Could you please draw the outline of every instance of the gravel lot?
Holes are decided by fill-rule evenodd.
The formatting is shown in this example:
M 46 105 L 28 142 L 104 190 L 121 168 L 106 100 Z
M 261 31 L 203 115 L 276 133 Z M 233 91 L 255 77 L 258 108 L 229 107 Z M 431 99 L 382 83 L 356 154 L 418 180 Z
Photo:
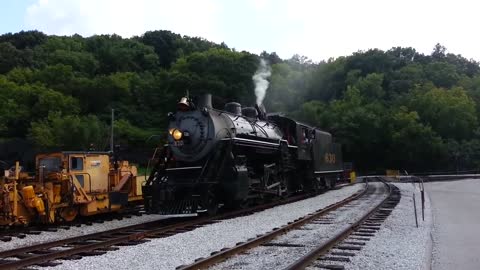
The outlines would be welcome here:
M 96 269 L 100 268 L 105 269 L 173 269 L 177 266 L 192 263 L 196 258 L 209 256 L 211 252 L 217 251 L 225 247 L 232 246 L 236 243 L 266 232 L 283 225 L 295 219 L 325 207 L 349 196 L 363 188 L 363 183 L 331 191 L 313 198 L 294 203 L 273 208 L 247 216 L 223 221 L 191 231 L 160 239 L 154 239 L 147 243 L 135 246 L 122 247 L 117 251 L 109 252 L 103 256 L 91 257 L 85 257 L 76 261 L 65 261 L 59 266 L 45 269 Z

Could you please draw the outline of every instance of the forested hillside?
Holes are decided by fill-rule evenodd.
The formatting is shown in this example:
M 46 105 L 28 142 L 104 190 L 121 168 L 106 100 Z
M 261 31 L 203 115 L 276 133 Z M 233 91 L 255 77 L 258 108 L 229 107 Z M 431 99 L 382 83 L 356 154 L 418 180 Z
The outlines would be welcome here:
M 271 65 L 272 74 L 264 103 L 268 111 L 280 111 L 333 133 L 344 146 L 344 159 L 353 161 L 357 168 L 364 170 L 395 168 L 410 170 L 434 170 L 477 169 L 480 164 L 480 68 L 478 63 L 447 52 L 445 48 L 437 44 L 430 55 L 419 54 L 412 48 L 393 48 L 387 51 L 371 50 L 314 64 L 305 57 L 295 56 L 290 59 L 281 59 L 274 53 L 255 54 L 237 51 L 224 44 L 216 44 L 203 39 L 183 36 L 167 31 L 148 32 L 141 36 L 127 39 L 114 35 L 83 37 L 48 36 L 36 31 L 0 35 L 0 159 L 11 160 L 27 157 L 30 152 L 57 149 L 70 150 L 107 149 L 111 108 L 116 112 L 115 130 L 117 143 L 132 153 L 142 148 L 146 154 L 154 144 L 163 141 L 167 112 L 174 110 L 177 99 L 188 90 L 192 93 L 210 92 L 219 97 L 214 103 L 236 100 L 245 105 L 253 105 L 255 98 L 252 77 L 262 57 Z M 147 142 L 151 134 L 160 136 Z

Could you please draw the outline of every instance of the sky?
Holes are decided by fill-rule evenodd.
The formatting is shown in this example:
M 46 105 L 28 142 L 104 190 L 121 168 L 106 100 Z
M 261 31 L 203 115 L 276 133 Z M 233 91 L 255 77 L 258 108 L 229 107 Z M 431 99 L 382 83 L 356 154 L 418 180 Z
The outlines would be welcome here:
M 422 53 L 430 54 L 435 44 L 439 43 L 446 47 L 448 52 L 461 55 L 469 59 L 480 61 L 480 37 L 479 33 L 480 19 L 480 4 L 472 0 L 269 0 L 0 0 L 0 34 L 25 30 L 38 30 L 48 34 L 61 35 L 79 34 L 85 36 L 116 33 L 124 37 L 140 36 L 146 31 L 167 30 L 183 35 L 198 36 L 218 43 L 224 42 L 230 47 L 240 51 L 244 50 L 259 54 L 263 51 L 276 52 L 281 58 L 286 59 L 296 54 L 306 56 L 316 62 L 330 58 L 349 55 L 356 51 L 377 48 L 385 50 L 398 46 L 415 48 Z

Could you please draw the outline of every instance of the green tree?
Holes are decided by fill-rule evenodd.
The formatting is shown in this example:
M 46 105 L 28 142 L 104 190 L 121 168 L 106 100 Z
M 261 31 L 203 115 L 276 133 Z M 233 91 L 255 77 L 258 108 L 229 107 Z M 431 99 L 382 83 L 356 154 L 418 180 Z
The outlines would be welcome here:
M 433 130 L 444 138 L 451 138 L 459 140 L 471 138 L 475 129 L 478 125 L 475 104 L 473 100 L 467 95 L 466 91 L 459 87 L 456 87 L 450 90 L 446 90 L 433 87 L 425 86 L 426 90 L 417 89 L 413 95 L 410 102 L 410 107 L 419 113 L 420 117 L 424 123 L 432 126 Z
M 389 166 L 410 170 L 418 169 L 427 170 L 434 168 L 441 168 L 447 164 L 447 152 L 441 138 L 428 126 L 426 126 L 420 122 L 420 118 L 417 112 L 409 110 L 403 106 L 394 112 L 388 122 L 389 126 L 391 142 L 387 151 L 388 155 L 386 157 L 389 161 Z
M 22 50 L 29 48 L 33 48 L 38 45 L 44 43 L 48 36 L 43 33 L 35 30 L 31 31 L 21 31 L 17 33 L 8 33 L 0 36 L 0 42 L 9 42 L 14 45 L 17 49 Z
M 88 52 L 92 53 L 100 63 L 99 72 L 103 74 L 108 74 L 118 72 L 140 71 L 154 69 L 158 66 L 158 57 L 153 48 L 133 39 L 123 39 L 117 35 L 103 35 L 90 37 L 86 41 L 86 48 Z
M 459 76 L 456 70 L 455 66 L 452 65 L 445 62 L 432 62 L 425 66 L 425 73 L 427 78 L 431 81 L 438 87 L 450 88 L 458 82 Z
M 3 42 L 1 43 L 0 44 L 0 74 L 2 74 L 6 73 L 15 67 L 20 66 L 21 64 L 20 59 L 21 51 L 17 50 L 11 43 L 7 42 Z
M 363 96 L 368 98 L 372 100 L 379 100 L 383 98 L 385 94 L 383 87 L 384 74 L 372 73 L 370 73 L 372 74 L 368 74 L 365 78 L 359 78 L 357 82 L 356 81 L 353 87 L 357 88 Z
M 45 150 L 59 149 L 66 150 L 88 150 L 93 145 L 96 149 L 101 150 L 105 149 L 108 141 L 108 129 L 104 123 L 99 120 L 96 116 L 82 116 L 70 115 L 64 116 L 59 113 L 52 113 L 45 119 L 32 122 L 29 133 L 29 137 L 36 145 Z
M 180 89 L 176 89 L 176 91 L 184 91 L 188 89 L 194 93 L 205 92 L 210 92 L 216 95 L 248 104 L 253 104 L 254 98 L 252 76 L 257 68 L 258 58 L 252 54 L 241 52 L 236 52 L 226 49 L 218 49 L 214 48 L 204 52 L 197 52 L 178 60 L 172 68 L 172 71 L 183 75 L 177 76 L 189 81 L 184 83 L 188 88 Z

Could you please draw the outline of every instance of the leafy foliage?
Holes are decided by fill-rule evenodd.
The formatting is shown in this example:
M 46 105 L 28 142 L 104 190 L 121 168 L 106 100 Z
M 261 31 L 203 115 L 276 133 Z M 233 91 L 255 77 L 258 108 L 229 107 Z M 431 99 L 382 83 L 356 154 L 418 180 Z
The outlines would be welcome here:
M 104 123 L 100 121 L 95 115 L 83 116 L 71 115 L 63 116 L 59 113 L 50 113 L 46 119 L 33 122 L 30 129 L 29 136 L 34 143 L 39 146 L 46 149 L 79 150 L 89 150 L 98 147 L 101 149 L 105 148 L 107 140 L 107 129 Z
M 220 106 L 227 101 L 238 101 L 244 105 L 252 105 L 254 100 L 252 76 L 257 68 L 260 57 L 268 61 L 272 70 L 269 88 L 264 102 L 269 111 L 280 111 L 333 133 L 337 141 L 342 143 L 345 159 L 353 161 L 359 170 L 369 170 L 392 168 L 418 170 L 477 169 L 480 164 L 480 68 L 479 63 L 451 53 L 440 44 L 435 45 L 430 56 L 419 53 L 413 48 L 395 47 L 387 51 L 376 49 L 356 52 L 352 55 L 315 63 L 306 57 L 299 55 L 283 60 L 274 52 L 262 52 L 259 56 L 246 52 L 238 52 L 224 44 L 217 44 L 199 37 L 189 37 L 166 31 L 150 31 L 141 36 L 125 39 L 116 35 L 102 35 L 85 38 L 80 36 L 49 36 L 37 31 L 0 35 L 0 141 L 28 141 L 38 150 L 54 149 L 73 150 L 88 149 L 107 150 L 111 108 L 116 110 L 114 127 L 117 143 L 128 147 L 130 152 L 149 153 L 149 139 L 165 133 L 167 111 L 175 110 L 176 100 L 188 90 L 192 96 L 207 91 L 221 98 L 214 99 L 214 105 Z

